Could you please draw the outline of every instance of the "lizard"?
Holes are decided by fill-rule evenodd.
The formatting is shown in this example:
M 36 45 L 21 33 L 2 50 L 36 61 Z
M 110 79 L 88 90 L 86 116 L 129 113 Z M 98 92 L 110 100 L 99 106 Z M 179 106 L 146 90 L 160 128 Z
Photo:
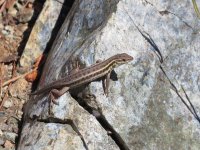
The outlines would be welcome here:
M 118 66 L 129 62 L 133 60 L 133 57 L 125 53 L 120 53 L 122 54 L 117 54 L 103 61 L 97 63 L 85 68 L 76 71 L 70 74 L 63 78 L 59 79 L 32 93 L 29 94 L 32 95 L 38 95 L 46 93 L 49 93 L 50 98 L 53 103 L 58 104 L 55 100 L 56 99 L 71 89 L 74 89 L 78 87 L 89 83 L 98 79 L 102 78 L 103 86 L 104 91 L 105 95 L 108 95 L 108 91 L 110 76 L 112 70 Z

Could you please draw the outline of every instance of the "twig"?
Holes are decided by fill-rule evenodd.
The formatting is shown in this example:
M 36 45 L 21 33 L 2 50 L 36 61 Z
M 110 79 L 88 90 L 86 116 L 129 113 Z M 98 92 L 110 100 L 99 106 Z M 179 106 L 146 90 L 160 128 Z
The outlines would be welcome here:
M 3 87 L 9 84 L 10 83 L 14 82 L 19 79 L 24 77 L 34 71 L 38 69 L 36 68 L 26 73 L 13 78 L 3 83 L 2 87 Z
M 9 88 L 11 84 L 12 83 L 19 79 L 24 77 L 34 71 L 38 69 L 37 67 L 32 70 L 24 74 L 13 78 L 3 83 L 2 87 L 6 86 L 7 84 L 8 86 L 8 87 L 4 97 L 2 101 L 1 102 L 0 107 L 0 111 L 2 107 L 3 106 L 6 99 L 8 95 Z M 13 69 L 15 70 L 15 66 Z M 14 76 L 14 71 L 13 74 Z

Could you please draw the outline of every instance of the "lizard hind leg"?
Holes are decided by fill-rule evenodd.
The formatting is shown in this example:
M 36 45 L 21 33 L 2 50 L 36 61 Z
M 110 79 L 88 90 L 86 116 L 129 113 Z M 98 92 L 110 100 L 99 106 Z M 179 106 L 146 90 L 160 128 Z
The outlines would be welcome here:
M 102 85 L 104 92 L 104 93 L 106 96 L 107 98 L 109 93 L 108 90 L 110 82 L 110 79 L 111 73 L 108 73 L 107 75 L 102 78 Z M 98 63 L 102 62 L 103 61 L 99 59 L 95 62 Z
M 51 104 L 52 102 L 57 105 L 58 105 L 58 102 L 55 100 L 57 99 L 69 90 L 69 87 L 64 87 L 60 90 L 56 89 L 52 89 L 50 92 L 50 96 Z

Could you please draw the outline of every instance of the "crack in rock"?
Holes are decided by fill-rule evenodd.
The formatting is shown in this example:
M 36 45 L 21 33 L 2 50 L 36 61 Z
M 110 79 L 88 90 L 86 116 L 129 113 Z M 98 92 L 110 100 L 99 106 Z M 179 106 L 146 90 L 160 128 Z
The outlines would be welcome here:
M 170 11 L 165 9 L 166 10 L 162 10 L 162 11 L 157 9 L 157 8 L 154 4 L 149 2 L 150 1 L 145 0 L 146 3 L 149 4 L 157 10 L 162 16 L 165 15 L 171 14 L 178 18 L 179 20 L 183 22 L 186 26 L 190 28 L 194 31 L 194 28 L 181 18 L 181 17 L 174 13 Z
M 121 150 L 129 150 L 129 147 L 128 146 L 122 138 L 119 133 L 117 133 L 111 124 L 107 121 L 100 108 L 98 109 L 99 110 L 95 109 L 87 104 L 87 102 L 82 99 L 74 97 L 74 99 L 78 102 L 80 106 L 95 117 L 102 127 L 106 130 L 108 135 L 112 138 Z
M 39 119 L 36 121 L 46 123 L 52 123 L 65 124 L 69 124 L 72 128 L 77 134 L 81 139 L 86 150 L 89 150 L 84 138 L 83 137 L 81 133 L 79 131 L 73 120 L 69 119 L 64 119 L 64 120 L 52 117 L 50 117 L 46 119 Z

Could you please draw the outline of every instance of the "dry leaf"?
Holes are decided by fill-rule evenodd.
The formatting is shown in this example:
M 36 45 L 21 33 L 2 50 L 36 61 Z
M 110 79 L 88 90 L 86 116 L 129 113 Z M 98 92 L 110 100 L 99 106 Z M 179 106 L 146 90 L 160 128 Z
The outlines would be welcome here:
M 46 56 L 42 55 L 37 58 L 35 63 L 33 67 L 33 71 L 25 76 L 25 78 L 28 82 L 32 82 L 35 81 L 38 75 L 38 71 L 37 70 L 40 64 L 41 65 L 44 61 L 45 57 Z
M 38 72 L 37 74 L 37 70 L 33 70 L 30 74 L 26 75 L 25 78 L 28 82 L 32 82 L 36 80 Z

